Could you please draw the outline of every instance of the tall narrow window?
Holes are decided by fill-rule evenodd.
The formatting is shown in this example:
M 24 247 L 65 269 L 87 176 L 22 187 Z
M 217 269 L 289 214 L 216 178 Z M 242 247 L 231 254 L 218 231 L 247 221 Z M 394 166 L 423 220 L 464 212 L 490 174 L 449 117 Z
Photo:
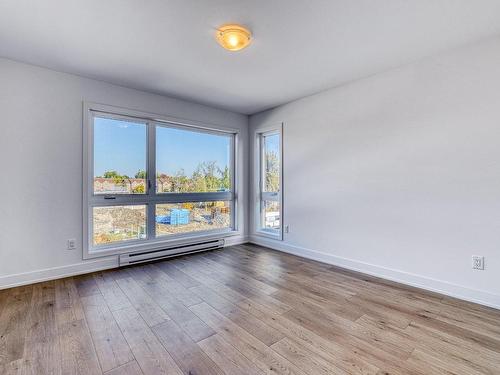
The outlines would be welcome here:
M 258 230 L 262 233 L 267 234 L 281 238 L 282 228 L 282 204 L 281 153 L 281 132 L 277 130 L 259 134 L 260 162 L 260 205 L 259 226 Z
M 87 257 L 158 247 L 166 241 L 179 241 L 207 236 L 218 236 L 235 231 L 235 177 L 234 165 L 235 133 L 177 124 L 141 117 L 111 114 L 114 109 L 109 112 L 101 109 L 89 109 L 86 127 L 86 172 L 87 190 L 84 194 L 86 222 L 85 226 Z

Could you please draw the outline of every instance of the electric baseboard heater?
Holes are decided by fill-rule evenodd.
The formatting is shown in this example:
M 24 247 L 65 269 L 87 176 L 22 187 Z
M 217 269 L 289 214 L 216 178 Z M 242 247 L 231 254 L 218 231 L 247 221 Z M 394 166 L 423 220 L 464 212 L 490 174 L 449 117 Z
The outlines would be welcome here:
M 119 265 L 122 266 L 152 261 L 192 253 L 219 249 L 224 247 L 224 239 L 218 239 L 207 241 L 194 243 L 190 244 L 180 245 L 158 250 L 142 251 L 125 254 L 121 254 L 119 257 Z

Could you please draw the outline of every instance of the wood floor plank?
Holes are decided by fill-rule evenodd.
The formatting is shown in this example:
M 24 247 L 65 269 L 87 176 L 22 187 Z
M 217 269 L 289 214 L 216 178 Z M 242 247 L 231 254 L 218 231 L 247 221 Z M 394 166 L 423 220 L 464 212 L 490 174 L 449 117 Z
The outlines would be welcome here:
M 108 306 L 111 311 L 119 310 L 123 308 L 132 306 L 130 301 L 123 292 L 117 284 L 113 275 L 113 272 L 108 271 L 106 272 L 101 272 L 94 274 L 94 278 L 98 287 L 106 302 Z
M 173 374 L 182 375 L 181 371 L 171 356 L 165 349 L 136 310 L 132 307 L 128 307 L 120 310 L 113 311 L 113 314 L 141 369 L 145 375 L 168 375 Z
M 246 295 L 241 294 L 240 292 L 210 277 L 201 269 L 191 262 L 187 261 L 179 261 L 175 263 L 177 268 L 178 267 L 193 278 L 200 282 L 201 285 L 207 286 L 216 292 L 232 302 L 235 303 L 249 299 L 260 304 L 272 306 L 285 312 L 291 309 L 291 307 L 267 294 L 261 293 L 259 294 L 244 292 Z
M 240 352 L 255 363 L 261 371 L 267 374 L 298 374 L 305 375 L 300 369 L 288 360 L 277 353 L 240 327 L 222 315 L 205 302 L 189 308 L 217 332 L 217 335 L 233 346 Z
M 351 332 L 353 336 L 378 346 L 382 349 L 396 356 L 407 359 L 415 349 L 415 344 L 408 335 L 401 330 L 393 329 L 389 329 L 385 326 L 377 325 L 378 321 L 366 315 L 356 320 L 356 325 L 355 332 Z
M 249 359 L 244 356 L 236 349 L 217 335 L 214 335 L 203 340 L 198 343 L 200 347 L 219 367 L 223 369 L 226 374 L 237 375 L 256 375 L 263 374 Z
M 106 372 L 134 360 L 134 357 L 115 320 L 102 295 L 92 295 L 81 298 L 86 318 L 102 371 Z
M 98 374 L 102 373 L 88 327 L 76 284 L 73 278 L 67 278 L 56 281 L 56 307 L 55 312 L 61 352 L 61 373 L 65 375 L 76 374 Z M 92 293 L 81 293 L 91 295 Z M 81 290 L 87 290 L 86 287 Z
M 278 296 L 283 293 L 299 293 L 302 297 L 306 295 L 312 303 L 317 302 L 318 307 L 326 308 L 337 314 L 341 314 L 352 320 L 359 318 L 362 314 L 359 309 L 351 308 L 347 302 L 346 297 L 351 297 L 354 293 L 343 293 L 343 289 L 338 288 L 324 288 L 324 283 L 312 278 L 307 278 L 303 273 L 295 275 L 292 273 L 285 273 L 280 277 L 276 276 L 281 274 L 277 272 L 268 273 L 260 269 L 257 271 L 254 264 L 247 266 L 243 266 L 236 261 L 230 263 L 232 266 L 250 273 L 257 279 L 265 282 L 279 288 L 278 292 L 272 293 L 273 297 Z M 223 257 L 219 254 L 218 259 Z
M 74 281 L 78 291 L 78 295 L 82 297 L 92 295 L 99 294 L 100 292 L 95 280 L 92 274 L 87 274 L 74 277 Z
M 104 375 L 144 375 L 140 367 L 135 360 L 131 362 L 130 362 L 112 370 L 105 373 Z
M 323 358 L 317 355 L 313 352 L 296 344 L 288 338 L 284 338 L 270 347 L 276 351 L 296 365 L 308 374 L 344 375 L 349 373 L 348 372 L 335 366 L 333 362 L 328 362 Z
M 196 260 L 196 264 L 200 272 L 202 272 L 207 276 L 234 290 L 246 298 L 255 296 L 268 295 L 276 291 L 276 289 L 272 287 L 268 287 L 261 286 L 261 289 L 253 282 L 248 281 L 248 279 L 239 275 L 233 271 L 233 273 L 222 267 L 214 267 L 205 260 Z M 260 284 L 268 286 L 263 283 Z
M 20 287 L 10 290 L 5 300 L 5 305 L 0 316 L 0 368 L 9 364 L 9 363 L 23 358 L 26 333 L 29 316 L 30 306 L 33 290 L 33 285 Z
M 197 342 L 214 334 L 215 332 L 178 300 L 170 294 L 170 289 L 165 287 L 161 280 L 158 282 L 154 281 L 147 276 L 146 280 L 142 277 L 136 281 L 155 301 L 169 316 L 178 325 L 190 336 L 193 341 Z
M 332 315 L 330 316 L 321 312 L 310 309 L 294 309 L 282 315 L 299 325 L 305 327 L 325 339 L 337 342 L 347 348 L 352 348 L 358 356 L 380 368 L 391 368 L 393 373 L 395 369 L 401 368 L 402 371 L 395 372 L 408 374 L 413 373 L 411 369 L 406 366 L 404 360 L 408 358 L 408 353 L 401 348 L 396 348 L 392 345 L 381 341 L 369 334 L 360 333 L 356 324 L 343 318 Z
M 269 346 L 282 339 L 285 336 L 280 332 L 269 326 L 254 316 L 239 308 L 208 288 L 201 285 L 191 288 L 197 295 L 226 317 L 264 343 Z
M 435 353 L 440 353 L 441 356 L 454 358 L 452 360 L 463 362 L 480 371 L 486 374 L 495 374 L 498 370 L 498 363 L 500 363 L 500 353 L 490 350 L 479 345 L 474 344 L 462 338 L 431 328 L 419 323 L 412 322 L 405 330 L 405 333 L 415 341 L 417 348 L 424 351 L 429 350 Z
M 243 295 L 220 282 L 208 276 L 201 270 L 195 265 L 188 261 L 179 261 L 175 263 L 178 268 L 198 281 L 202 285 L 207 286 L 225 296 L 226 299 L 233 301 L 241 301 L 247 298 Z
M 70 322 L 84 319 L 84 314 L 77 288 L 74 282 L 73 278 L 67 278 L 63 279 L 55 280 L 56 290 L 56 308 L 57 324 L 60 325 Z
M 342 297 L 342 301 L 336 301 L 325 297 L 314 295 L 300 288 L 295 288 L 287 290 L 281 290 L 271 295 L 274 298 L 293 307 L 302 307 L 302 305 L 313 306 L 317 309 L 323 310 L 326 312 L 354 321 L 363 315 L 363 311 L 354 307 L 346 300 Z
M 67 322 L 59 325 L 58 329 L 60 341 L 61 355 L 61 373 L 65 375 L 81 374 L 82 375 L 93 375 L 102 373 L 89 331 L 85 319 Z
M 149 265 L 144 268 L 146 272 L 154 279 L 162 282 L 164 286 L 171 294 L 173 296 L 187 307 L 200 303 L 201 301 L 196 295 L 182 285 L 181 283 L 170 277 L 160 269 L 158 268 L 156 264 L 152 264 L 154 265 Z
M 171 319 L 142 288 L 138 284 L 132 277 L 128 277 L 116 281 L 125 295 L 126 295 L 135 309 L 150 327 Z
M 1 316 L 3 311 L 5 308 L 7 304 L 7 300 L 8 296 L 12 289 L 4 289 L 0 290 L 0 316 Z
M 475 303 L 457 299 L 452 297 L 445 296 L 441 296 L 441 304 L 445 307 L 451 306 L 459 309 L 463 311 L 467 311 L 480 314 L 482 316 L 486 316 L 495 320 L 500 319 L 500 310 L 490 307 L 482 305 L 479 305 Z
M 155 265 L 164 272 L 171 278 L 175 280 L 185 287 L 185 288 L 189 288 L 195 286 L 200 285 L 200 283 L 183 272 L 178 269 L 172 262 L 160 262 Z
M 55 314 L 55 299 L 56 301 L 55 284 L 52 280 L 48 282 L 40 283 L 34 285 L 25 343 L 24 358 L 21 365 L 23 374 L 52 374 L 54 375 L 61 374 L 61 352 Z
M 224 373 L 177 324 L 173 321 L 169 321 L 153 327 L 152 330 L 166 349 L 172 356 L 177 364 L 185 374 L 196 375 L 223 375 Z
M 461 363 L 441 357 L 437 358 L 430 354 L 420 350 L 416 349 L 412 354 L 408 361 L 422 372 L 426 371 L 433 374 L 449 374 L 484 375 L 485 373 L 476 370 L 469 366 L 464 365 Z
M 286 336 L 296 341 L 300 346 L 304 347 L 322 357 L 328 361 L 335 359 L 336 364 L 350 373 L 364 375 L 378 373 L 378 368 L 362 358 L 357 352 L 357 348 L 347 345 L 342 345 L 333 340 L 327 340 L 299 324 L 287 319 L 279 312 L 262 306 L 255 310 L 252 305 L 240 306 L 253 314 L 273 328 L 279 330 Z
M 257 290 L 258 293 L 271 294 L 277 291 L 277 288 L 267 283 L 254 278 L 247 273 L 238 271 L 238 268 L 228 266 L 222 263 L 211 260 L 209 255 L 203 254 L 203 257 L 201 259 L 209 269 L 220 275 L 225 275 L 230 280 L 237 280 L 240 284 L 244 285 L 253 290 Z
M 335 374 L 370 375 L 413 375 L 454 374 L 459 375 L 500 374 L 500 311 L 389 281 L 249 244 L 244 244 L 215 251 L 189 255 L 154 263 L 104 271 L 0 291 L 0 374 L 72 375 L 77 374 L 135 375 L 164 374 L 267 374 L 298 375 Z

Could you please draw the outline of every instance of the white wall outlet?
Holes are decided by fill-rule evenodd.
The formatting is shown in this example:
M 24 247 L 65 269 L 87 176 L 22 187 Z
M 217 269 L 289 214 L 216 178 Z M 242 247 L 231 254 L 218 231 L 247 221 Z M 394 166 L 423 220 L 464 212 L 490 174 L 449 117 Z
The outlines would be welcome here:
M 284 230 L 285 228 L 285 233 L 289 233 L 289 228 L 290 230 L 289 225 L 285 225 Z
M 484 270 L 484 257 L 482 256 L 477 256 L 473 255 L 472 258 L 472 268 L 475 269 L 480 270 Z
M 72 250 L 76 249 L 76 239 L 68 239 L 67 242 L 67 250 Z

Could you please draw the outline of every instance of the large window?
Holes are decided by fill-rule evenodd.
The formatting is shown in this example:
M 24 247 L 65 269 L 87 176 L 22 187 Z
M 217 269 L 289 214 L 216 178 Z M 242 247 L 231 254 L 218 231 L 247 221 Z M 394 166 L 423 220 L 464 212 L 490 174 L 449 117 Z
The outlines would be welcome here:
M 181 241 L 187 238 L 217 235 L 234 232 L 235 228 L 235 175 L 234 167 L 235 133 L 179 124 L 140 116 L 117 115 L 104 110 L 100 109 L 89 109 L 86 127 L 86 162 L 87 186 L 85 200 L 87 255 L 138 250 L 159 245 L 167 241 Z
M 266 132 L 258 134 L 259 154 L 259 203 L 258 232 L 276 237 L 281 238 L 282 234 L 282 185 L 281 134 L 280 128 Z

